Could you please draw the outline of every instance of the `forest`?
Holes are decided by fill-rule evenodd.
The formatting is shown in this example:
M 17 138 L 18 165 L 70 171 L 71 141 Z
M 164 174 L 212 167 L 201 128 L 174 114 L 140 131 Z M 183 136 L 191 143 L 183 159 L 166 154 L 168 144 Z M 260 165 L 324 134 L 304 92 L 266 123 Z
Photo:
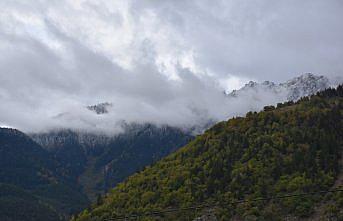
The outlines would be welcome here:
M 118 185 L 107 194 L 101 197 L 92 206 L 73 218 L 74 221 L 103 220 L 107 218 L 140 216 L 140 220 L 191 220 L 209 212 L 219 220 L 283 220 L 286 215 L 310 220 L 314 217 L 334 216 L 342 220 L 343 200 L 343 191 L 331 192 L 329 191 L 343 188 L 342 184 L 343 106 L 343 89 L 342 84 L 335 89 L 328 89 L 311 96 L 302 98 L 296 102 L 287 102 L 265 107 L 261 112 L 248 112 L 245 117 L 236 117 L 217 124 L 177 151 L 130 177 Z M 191 207 L 197 205 L 210 205 L 193 210 L 181 209 Z M 299 197 L 281 197 L 287 194 L 295 194 Z M 166 213 L 158 212 L 169 210 L 174 212 Z M 305 194 L 318 192 L 322 194 Z

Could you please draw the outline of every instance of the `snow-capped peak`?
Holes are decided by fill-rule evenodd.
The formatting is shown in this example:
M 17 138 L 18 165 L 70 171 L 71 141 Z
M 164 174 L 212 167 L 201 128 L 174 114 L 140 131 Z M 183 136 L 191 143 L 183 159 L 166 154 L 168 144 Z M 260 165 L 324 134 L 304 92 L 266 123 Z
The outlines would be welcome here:
M 241 89 L 235 90 L 227 95 L 234 97 L 243 96 L 252 96 L 256 97 L 258 95 L 255 93 L 272 93 L 278 96 L 284 97 L 288 100 L 297 100 L 302 97 L 314 94 L 319 91 L 329 87 L 333 85 L 327 77 L 323 76 L 318 76 L 311 73 L 306 73 L 298 77 L 293 78 L 283 83 L 277 84 L 273 82 L 269 81 L 265 81 L 261 83 L 251 81 L 244 85 Z
M 292 79 L 279 85 L 284 88 L 288 91 L 288 94 L 287 99 L 290 100 L 296 100 L 304 96 L 307 96 L 315 93 L 331 86 L 328 78 L 323 76 L 317 76 L 313 74 L 309 73 L 307 73 Z

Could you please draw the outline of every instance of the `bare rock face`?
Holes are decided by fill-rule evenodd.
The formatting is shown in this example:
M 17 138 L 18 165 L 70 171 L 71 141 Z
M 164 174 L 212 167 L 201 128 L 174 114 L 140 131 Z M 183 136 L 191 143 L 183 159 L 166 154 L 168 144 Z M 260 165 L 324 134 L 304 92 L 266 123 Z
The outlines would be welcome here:
M 328 78 L 327 78 L 323 76 L 317 76 L 310 73 L 308 73 L 292 79 L 284 83 L 279 85 L 284 88 L 288 91 L 288 95 L 287 99 L 290 100 L 296 100 L 302 97 L 314 94 L 319 91 L 323 90 L 331 86 Z
M 331 82 L 327 77 L 323 76 L 318 76 L 311 73 L 307 73 L 297 77 L 291 79 L 284 83 L 276 84 L 274 82 L 266 81 L 259 83 L 251 81 L 246 84 L 241 89 L 235 90 L 228 94 L 228 96 L 233 97 L 253 97 L 257 99 L 264 96 L 269 95 L 274 95 L 289 101 L 296 101 L 302 97 L 314 94 L 331 86 L 335 86 L 338 80 Z
M 99 114 L 103 114 L 108 113 L 108 109 L 113 105 L 110 103 L 106 102 L 104 103 L 100 103 L 95 105 L 87 106 L 87 109 L 91 110 L 89 111 L 94 111 L 95 113 L 101 115 Z

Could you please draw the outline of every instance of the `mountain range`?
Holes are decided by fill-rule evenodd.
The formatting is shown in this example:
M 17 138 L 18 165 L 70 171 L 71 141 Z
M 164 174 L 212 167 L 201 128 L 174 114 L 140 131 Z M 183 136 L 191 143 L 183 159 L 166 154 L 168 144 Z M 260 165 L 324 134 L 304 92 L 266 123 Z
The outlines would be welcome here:
M 274 98 L 274 101 L 280 102 L 287 101 L 296 101 L 302 97 L 311 95 L 330 87 L 334 87 L 343 82 L 343 79 L 338 78 L 330 79 L 324 76 L 318 76 L 311 73 L 307 73 L 291 79 L 283 83 L 276 84 L 276 83 L 270 81 L 266 81 L 259 83 L 251 81 L 246 84 L 241 88 L 237 90 L 233 90 L 232 92 L 227 92 L 228 97 L 233 98 L 240 98 L 249 99 L 250 101 L 266 99 L 268 97 Z
M 31 134 L 32 139 L 34 140 L 51 153 L 57 161 L 61 162 L 70 176 L 74 177 L 76 182 L 80 185 L 91 200 L 95 200 L 98 194 L 103 194 L 105 191 L 135 172 L 176 150 L 192 139 L 191 135 L 184 132 L 180 129 L 167 126 L 159 127 L 149 124 L 132 124 L 125 126 L 125 131 L 120 134 L 111 136 L 102 134 L 96 134 L 66 130 L 52 131 L 47 133 Z
M 124 133 L 112 137 L 78 132 L 68 130 L 52 131 L 48 133 L 27 135 L 15 129 L 5 128 L 0 128 L 0 220 L 9 221 L 25 221 L 29 220 L 56 221 L 66 220 L 72 215 L 91 204 L 89 200 L 95 201 L 110 188 L 136 172 L 176 150 L 191 140 L 192 136 L 184 133 L 179 129 L 166 126 L 158 127 L 148 124 L 144 125 L 127 125 Z
M 199 135 L 212 126 L 218 123 L 212 119 L 208 119 L 206 123 L 199 126 L 195 122 L 192 127 L 180 128 L 167 125 L 156 125 L 152 123 L 127 123 L 123 120 L 120 125 L 123 131 L 114 134 L 97 131 L 78 130 L 67 128 L 55 129 L 43 132 L 25 134 L 17 130 L 5 128 L 0 129 L 1 170 L 0 185 L 4 191 L 0 192 L 0 220 L 29 220 L 28 217 L 35 217 L 31 220 L 64 220 L 84 208 L 93 201 L 98 205 L 102 204 L 104 194 L 110 189 L 119 185 L 132 175 L 143 170 L 148 166 L 156 164 L 161 159 L 173 153 L 194 139 L 197 140 Z M 240 89 L 224 95 L 230 101 L 243 100 L 250 105 L 242 109 L 246 112 L 260 110 L 265 105 L 276 104 L 287 100 L 290 105 L 305 96 L 310 95 L 336 84 L 325 77 L 311 74 L 305 74 L 281 84 L 277 84 L 267 81 L 262 83 L 250 82 Z M 88 106 L 84 109 L 100 116 L 111 114 L 113 105 L 110 101 Z M 22 213 L 16 213 L 16 207 L 21 208 Z M 62 113 L 57 117 L 63 117 L 69 113 Z M 34 208 L 30 202 L 36 202 Z M 243 113 L 237 113 L 239 117 Z M 182 161 L 173 163 L 178 164 Z
M 335 89 L 327 89 L 309 97 L 304 97 L 296 102 L 290 101 L 273 106 L 266 106 L 262 112 L 248 112 L 245 117 L 237 117 L 216 124 L 182 148 L 134 175 L 118 185 L 89 209 L 85 210 L 72 220 L 83 221 L 113 219 L 168 220 L 197 220 L 208 215 L 214 220 L 283 220 L 286 216 L 293 220 L 343 220 L 343 176 L 342 172 L 343 118 L 343 85 Z
M 195 135 L 201 133 L 208 128 L 216 123 L 213 119 L 208 119 L 207 123 L 199 126 L 195 123 L 192 128 L 182 129 L 177 128 L 166 125 L 162 126 L 158 126 L 148 123 L 140 124 L 121 122 L 122 132 L 114 135 L 95 132 L 80 131 L 68 129 L 62 129 L 50 131 L 43 133 L 30 134 L 31 138 L 54 155 L 55 158 L 65 166 L 65 170 L 84 188 L 84 191 L 93 202 L 96 199 L 97 195 L 102 194 L 107 190 L 123 180 L 128 176 L 147 165 L 160 159 L 187 143 Z M 295 101 L 303 96 L 310 95 L 329 87 L 334 83 L 324 76 L 318 76 L 311 74 L 303 74 L 284 83 L 276 84 L 270 81 L 266 81 L 262 83 L 250 82 L 238 90 L 234 91 L 227 95 L 227 99 L 238 100 L 247 100 L 250 105 L 246 111 L 254 110 L 262 108 L 262 105 L 290 100 Z M 106 102 L 88 106 L 85 108 L 97 115 L 105 115 L 111 113 L 113 104 L 109 102 Z
M 265 81 L 260 83 L 252 81 L 249 82 L 240 88 L 232 91 L 225 91 L 224 95 L 218 92 L 217 96 L 223 96 L 224 110 L 221 110 L 222 114 L 210 114 L 208 109 L 201 107 L 193 107 L 190 105 L 190 111 L 196 120 L 190 124 L 176 127 L 181 127 L 194 134 L 198 134 L 201 133 L 215 123 L 222 120 L 235 116 L 241 116 L 250 111 L 260 111 L 264 106 L 272 104 L 275 105 L 280 102 L 289 101 L 296 101 L 302 97 L 311 95 L 330 87 L 334 87 L 343 82 L 343 78 L 339 77 L 333 78 L 329 78 L 322 75 L 317 75 L 310 73 L 306 73 L 281 83 L 276 83 L 269 81 Z M 116 107 L 115 102 L 107 101 L 102 103 L 87 106 L 83 108 L 90 111 L 95 115 L 100 115 L 107 118 L 100 117 L 99 120 L 106 119 L 111 120 L 112 116 L 116 116 Z M 70 120 L 74 118 L 71 115 L 75 118 L 82 117 L 77 115 L 75 116 L 70 113 L 65 113 L 59 117 L 65 117 Z M 111 122 L 120 128 L 121 126 L 126 124 L 124 118 L 118 122 Z M 92 123 L 96 126 L 104 124 L 93 120 Z M 82 122 L 87 122 L 87 120 L 83 118 Z

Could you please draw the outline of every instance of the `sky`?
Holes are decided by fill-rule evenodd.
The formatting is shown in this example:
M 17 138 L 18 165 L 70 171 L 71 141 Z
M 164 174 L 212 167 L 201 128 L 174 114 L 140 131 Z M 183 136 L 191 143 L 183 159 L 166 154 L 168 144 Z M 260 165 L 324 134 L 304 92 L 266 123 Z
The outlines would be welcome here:
M 135 122 L 149 122 L 179 126 L 188 126 L 211 119 L 220 120 L 248 110 L 249 104 L 228 102 L 223 92 L 239 88 L 251 80 L 260 82 L 266 80 L 281 82 L 308 72 L 329 77 L 343 76 L 343 2 L 339 0 L 293 0 L 281 1 L 259 0 L 222 1 L 190 0 L 167 0 L 163 1 L 127 0 L 116 1 L 108 0 L 1 0 L 0 8 L 0 125 L 18 128 L 28 132 L 66 127 L 73 128 L 103 129 L 115 132 L 121 129 L 115 126 L 119 121 Z M 84 107 L 102 102 L 112 102 L 111 113 L 106 116 L 95 115 Z M 269 99 L 263 103 L 275 101 Z

